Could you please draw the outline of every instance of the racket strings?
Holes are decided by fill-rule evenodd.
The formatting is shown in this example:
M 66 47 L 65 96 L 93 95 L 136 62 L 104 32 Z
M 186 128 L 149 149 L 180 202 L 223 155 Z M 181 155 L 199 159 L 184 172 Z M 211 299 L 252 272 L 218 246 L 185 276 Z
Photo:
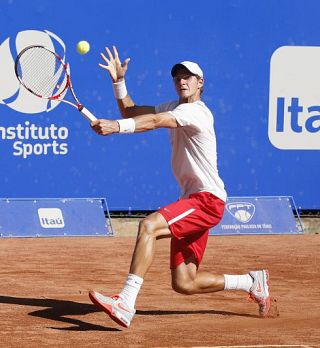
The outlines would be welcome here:
M 43 47 L 39 47 L 35 46 L 27 50 L 20 56 L 17 67 L 17 72 L 23 84 L 32 92 L 38 95 L 49 98 L 56 96 L 62 93 L 67 86 L 68 81 L 68 77 L 62 62 L 56 57 L 54 53 Z

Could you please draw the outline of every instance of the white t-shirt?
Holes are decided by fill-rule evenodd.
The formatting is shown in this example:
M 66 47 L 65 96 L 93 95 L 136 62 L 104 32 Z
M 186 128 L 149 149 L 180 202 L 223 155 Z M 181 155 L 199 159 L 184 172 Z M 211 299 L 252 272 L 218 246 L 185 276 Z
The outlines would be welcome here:
M 198 101 L 191 103 L 179 104 L 177 100 L 171 102 L 158 105 L 155 107 L 156 113 L 167 112 L 172 113 L 180 127 L 170 129 L 171 142 L 172 148 L 172 156 L 171 163 L 173 171 L 181 189 L 181 197 L 186 198 L 191 194 L 197 192 L 210 192 L 225 202 L 227 195 L 224 188 L 224 184 L 219 176 L 217 166 L 216 138 L 214 130 L 214 119 L 211 112 L 202 101 Z

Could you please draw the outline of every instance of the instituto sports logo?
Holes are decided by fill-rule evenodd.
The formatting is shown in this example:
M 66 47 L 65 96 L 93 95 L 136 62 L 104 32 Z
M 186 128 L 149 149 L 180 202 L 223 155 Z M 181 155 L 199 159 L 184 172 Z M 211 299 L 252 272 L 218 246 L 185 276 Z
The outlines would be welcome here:
M 271 57 L 270 70 L 269 113 L 268 133 L 270 142 L 277 148 L 285 150 L 316 150 L 320 149 L 320 47 L 286 46 L 282 46 L 275 51 Z
M 245 202 L 235 202 L 231 203 L 227 203 L 226 206 L 227 211 L 236 219 L 240 222 L 242 223 L 246 223 L 250 221 L 253 217 L 255 212 L 255 208 L 254 204 Z
M 60 102 L 43 99 L 37 97 L 21 86 L 15 74 L 14 68 L 15 58 L 23 48 L 32 45 L 37 44 L 45 46 L 58 53 L 64 59 L 66 48 L 64 42 L 56 35 L 48 31 L 26 30 L 27 31 L 22 31 L 17 34 L 15 40 L 8 38 L 0 45 L 0 100 L 0 104 L 4 104 L 13 110 L 24 113 L 31 114 L 43 112 L 47 112 L 55 108 Z
M 14 67 L 15 63 L 15 59 L 22 49 L 28 46 L 37 44 L 45 46 L 59 54 L 65 60 L 66 47 L 62 39 L 55 34 L 46 30 L 42 31 L 34 30 L 19 31 L 14 40 L 8 38 L 1 43 L 0 48 L 0 103 L 16 112 L 30 115 L 39 113 L 48 112 L 54 109 L 60 102 L 39 98 L 31 93 L 24 87 L 19 82 L 16 76 Z M 64 155 L 68 154 L 68 146 L 67 141 L 69 132 L 67 127 L 59 127 L 52 123 L 49 125 L 39 124 L 25 119 L 17 124 L 10 124 L 4 127 L 0 122 L 0 141 L 12 142 L 13 156 L 20 157 L 26 159 L 31 156 Z M 4 119 L 6 113 L 1 113 L 0 121 Z

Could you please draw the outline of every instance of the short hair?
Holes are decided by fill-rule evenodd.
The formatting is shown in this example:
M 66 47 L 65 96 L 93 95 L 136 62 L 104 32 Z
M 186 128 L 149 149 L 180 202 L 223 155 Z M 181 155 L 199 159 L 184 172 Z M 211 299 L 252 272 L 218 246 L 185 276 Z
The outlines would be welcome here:
M 202 95 L 204 91 L 204 87 L 203 84 L 200 90 L 200 95 Z M 204 82 L 204 78 L 200 76 L 196 75 L 195 75 L 199 81 L 201 78 Z

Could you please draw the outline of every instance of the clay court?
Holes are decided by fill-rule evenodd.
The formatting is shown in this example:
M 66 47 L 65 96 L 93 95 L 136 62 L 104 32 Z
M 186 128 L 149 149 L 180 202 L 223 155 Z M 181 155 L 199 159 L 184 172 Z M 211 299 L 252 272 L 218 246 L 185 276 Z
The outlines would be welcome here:
M 308 235 L 240 236 L 210 237 L 204 260 L 201 269 L 221 273 L 240 273 L 257 268 L 268 267 L 271 275 L 271 294 L 276 300 L 280 316 L 264 319 L 258 318 L 256 305 L 247 302 L 245 294 L 238 292 L 226 292 L 204 295 L 183 296 L 172 291 L 170 287 L 169 254 L 169 240 L 158 240 L 155 262 L 147 276 L 137 303 L 137 314 L 129 330 L 117 325 L 91 303 L 87 295 L 90 288 L 110 295 L 120 290 L 127 274 L 135 237 L 39 238 L 21 238 L 1 239 L 0 248 L 2 262 L 0 308 L 1 331 L 0 338 L 0 347 L 216 347 L 220 346 L 263 347 L 320 347 L 320 304 L 319 297 L 320 279 L 319 234 Z

